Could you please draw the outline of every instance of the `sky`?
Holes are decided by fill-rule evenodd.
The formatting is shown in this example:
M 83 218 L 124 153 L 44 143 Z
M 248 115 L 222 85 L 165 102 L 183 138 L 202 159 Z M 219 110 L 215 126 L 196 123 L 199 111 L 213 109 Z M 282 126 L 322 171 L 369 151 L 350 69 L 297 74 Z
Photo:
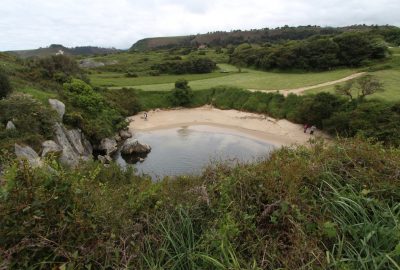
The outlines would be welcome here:
M 138 40 L 147 37 L 184 35 L 190 34 L 205 33 L 212 31 L 222 31 L 254 29 L 267 27 L 272 28 L 286 25 L 295 26 L 302 25 L 343 26 L 355 24 L 387 24 L 400 26 L 400 0 L 241 0 L 147 0 L 143 1 L 133 0 L 1 0 L 0 7 L 0 51 L 45 47 L 51 44 L 62 44 L 67 47 L 84 46 L 88 45 L 126 49 Z

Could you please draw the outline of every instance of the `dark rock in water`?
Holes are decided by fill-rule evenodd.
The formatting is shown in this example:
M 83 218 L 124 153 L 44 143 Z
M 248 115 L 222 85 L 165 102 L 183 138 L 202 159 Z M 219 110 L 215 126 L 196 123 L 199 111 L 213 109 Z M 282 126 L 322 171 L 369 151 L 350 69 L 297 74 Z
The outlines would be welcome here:
M 151 151 L 151 147 L 147 144 L 141 144 L 137 139 L 133 138 L 128 138 L 124 143 L 121 149 L 121 153 L 125 155 L 135 154 L 142 153 L 147 153 Z
M 13 122 L 12 121 L 8 121 L 6 127 L 7 130 L 15 130 L 16 128 Z
M 118 149 L 117 145 L 117 141 L 115 139 L 109 138 L 104 138 L 106 139 L 102 139 L 99 148 L 99 150 L 105 151 L 106 155 L 108 155 L 110 156 L 115 153 Z
M 31 147 L 27 146 L 21 146 L 17 144 L 15 144 L 15 154 L 19 160 L 25 160 L 33 167 L 38 167 L 43 165 L 43 164 L 39 156 Z
M 55 142 L 51 140 L 48 140 L 42 143 L 43 151 L 42 149 L 41 157 L 45 157 L 50 154 L 60 155 L 63 150 L 62 147 Z
M 49 99 L 48 101 L 50 105 L 58 114 L 60 118 L 61 119 L 62 119 L 65 113 L 65 104 L 62 102 L 56 99 Z

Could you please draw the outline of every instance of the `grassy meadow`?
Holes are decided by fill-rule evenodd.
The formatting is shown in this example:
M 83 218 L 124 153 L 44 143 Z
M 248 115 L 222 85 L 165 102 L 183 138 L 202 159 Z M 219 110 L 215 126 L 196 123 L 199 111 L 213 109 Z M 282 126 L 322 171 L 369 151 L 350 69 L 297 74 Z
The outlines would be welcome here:
M 370 96 L 370 98 L 377 98 L 389 101 L 400 101 L 400 48 L 391 48 L 392 58 L 385 62 L 374 67 L 367 69 L 368 74 L 375 76 L 383 83 L 384 91 L 376 93 Z M 313 94 L 323 92 L 335 93 L 335 85 L 330 86 L 309 90 L 305 93 Z
M 358 71 L 355 69 L 340 69 L 331 71 L 323 72 L 290 73 L 267 72 L 250 69 L 243 69 L 240 74 L 235 67 L 228 64 L 218 64 L 220 70 L 213 73 L 205 74 L 164 75 L 158 76 L 149 76 L 133 78 L 127 78 L 121 73 L 111 73 L 91 74 L 90 79 L 94 86 L 106 87 L 107 86 L 111 88 L 131 87 L 149 91 L 168 91 L 173 89 L 175 80 L 182 78 L 188 80 L 192 89 L 199 90 L 220 86 L 232 86 L 247 89 L 270 90 L 276 90 L 296 88 L 305 86 L 309 86 L 330 81 L 339 79 L 350 75 Z

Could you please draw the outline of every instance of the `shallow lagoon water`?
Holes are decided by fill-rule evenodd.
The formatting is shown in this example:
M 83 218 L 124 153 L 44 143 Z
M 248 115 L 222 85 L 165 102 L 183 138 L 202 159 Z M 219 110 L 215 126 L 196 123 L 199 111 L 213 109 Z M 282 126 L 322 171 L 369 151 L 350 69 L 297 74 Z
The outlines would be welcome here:
M 177 128 L 173 128 L 145 131 L 135 133 L 135 137 L 142 143 L 148 144 L 152 147 L 152 151 L 146 156 L 141 156 L 145 161 L 139 162 L 139 156 L 122 156 L 119 152 L 116 157 L 117 163 L 124 167 L 133 165 L 137 170 L 139 174 L 148 174 L 155 180 L 168 176 L 188 175 L 199 174 L 206 166 L 214 164 L 219 161 L 231 163 L 242 163 L 251 162 L 267 158 L 275 146 L 244 133 L 229 129 L 211 126 L 200 125 L 196 126 L 185 126 Z

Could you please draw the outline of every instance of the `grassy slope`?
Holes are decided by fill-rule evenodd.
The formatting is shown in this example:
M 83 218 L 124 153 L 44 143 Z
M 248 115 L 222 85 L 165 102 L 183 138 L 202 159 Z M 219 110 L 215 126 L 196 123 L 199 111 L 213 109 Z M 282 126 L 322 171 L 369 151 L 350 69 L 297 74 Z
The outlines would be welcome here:
M 385 65 L 389 65 L 392 67 L 390 68 L 371 72 L 367 72 L 370 74 L 377 77 L 384 85 L 385 92 L 376 93 L 370 97 L 378 98 L 390 101 L 400 101 L 400 48 L 392 48 L 392 57 Z M 327 86 L 329 87 L 324 87 L 307 91 L 307 93 L 314 94 L 312 93 L 327 92 L 335 93 L 334 86 Z
M 342 78 L 356 72 L 355 70 L 349 69 L 342 69 L 328 72 L 308 73 L 280 73 L 259 71 L 248 69 L 244 69 L 242 73 L 230 73 L 226 76 L 215 78 L 210 78 L 199 80 L 191 81 L 190 76 L 179 76 L 188 79 L 190 81 L 190 86 L 195 90 L 205 89 L 222 85 L 239 87 L 247 89 L 267 89 L 269 90 L 295 88 L 305 86 L 313 85 Z M 163 84 L 147 84 L 143 85 L 137 84 L 124 86 L 135 86 L 135 87 L 143 90 L 166 91 L 172 89 L 174 80 L 171 77 L 171 82 Z M 221 69 L 226 70 L 235 70 L 235 67 L 225 64 L 220 65 Z
M 0 53 L 0 67 L 5 70 L 7 74 L 11 74 L 10 78 L 13 89 L 14 92 L 18 92 L 32 95 L 35 98 L 46 104 L 48 99 L 57 97 L 57 92 L 52 92 L 46 91 L 41 85 L 33 83 L 25 79 L 23 75 L 25 71 L 23 67 L 21 62 L 14 56 L 10 54 Z

